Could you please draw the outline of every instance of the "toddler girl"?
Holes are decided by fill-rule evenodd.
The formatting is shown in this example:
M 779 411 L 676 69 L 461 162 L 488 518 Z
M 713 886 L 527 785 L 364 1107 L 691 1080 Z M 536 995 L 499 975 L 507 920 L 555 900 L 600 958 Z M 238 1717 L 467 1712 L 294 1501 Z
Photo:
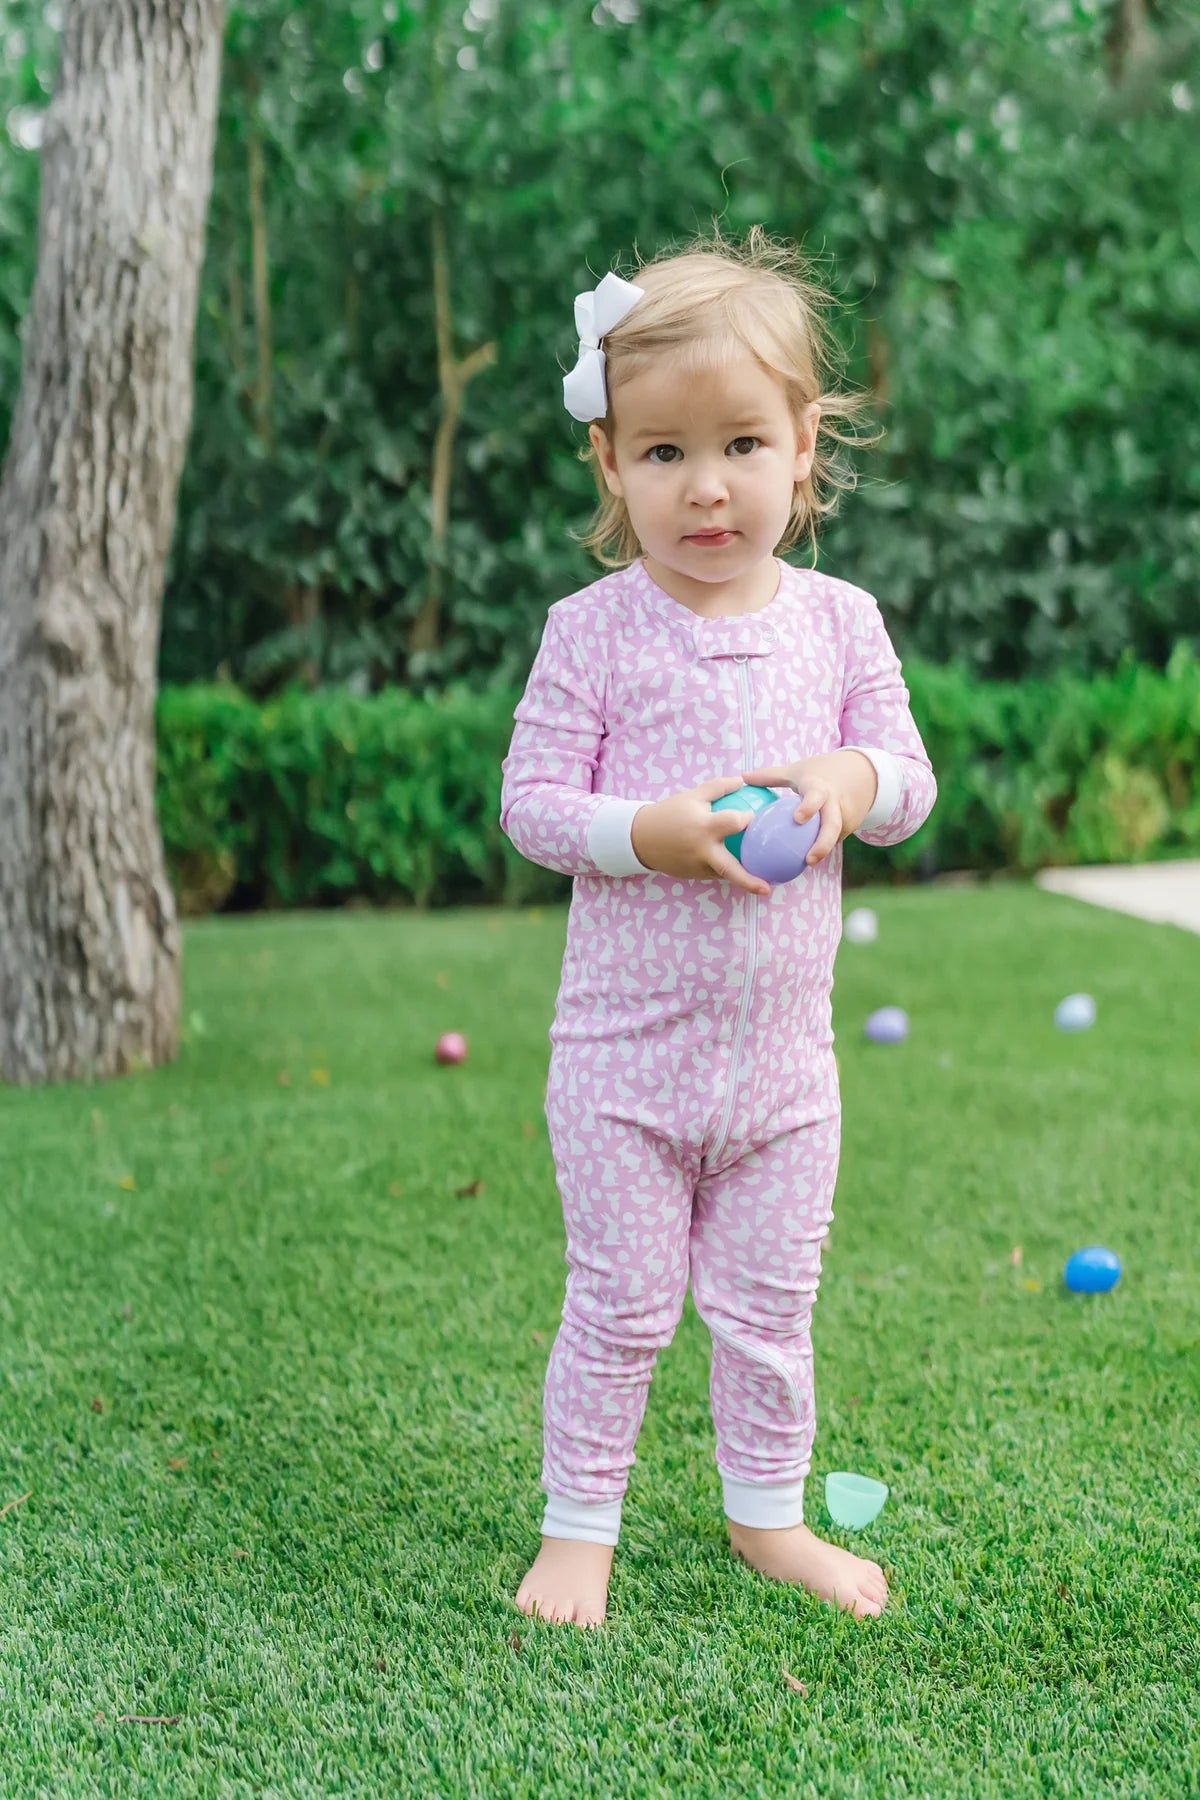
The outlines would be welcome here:
M 525 857 L 575 877 L 545 1103 L 566 1225 L 567 1295 L 545 1382 L 542 1546 L 515 1599 L 523 1612 L 587 1626 L 602 1622 L 621 1509 L 657 1353 L 672 1340 L 688 1287 L 712 1336 L 711 1403 L 730 1544 L 751 1565 L 862 1616 L 882 1612 L 888 1589 L 880 1566 L 820 1540 L 801 1521 L 816 1419 L 810 1325 L 838 1166 L 841 1111 L 830 1014 L 833 964 L 841 929 L 841 841 L 852 832 L 874 845 L 900 843 L 927 819 L 937 791 L 896 656 L 873 597 L 850 584 L 778 560 L 837 500 L 825 443 L 859 403 L 822 387 L 830 350 L 818 311 L 828 297 L 810 283 L 797 257 L 756 230 L 744 246 L 705 241 L 639 268 L 635 285 L 610 274 L 575 302 L 580 362 L 563 383 L 567 410 L 587 423 L 602 505 L 588 543 L 611 572 L 551 606 L 503 768 L 502 827 Z M 821 810 L 823 826 L 799 878 L 773 889 L 744 870 L 723 841 L 752 817 L 710 806 L 744 782 L 796 790 L 798 820 Z

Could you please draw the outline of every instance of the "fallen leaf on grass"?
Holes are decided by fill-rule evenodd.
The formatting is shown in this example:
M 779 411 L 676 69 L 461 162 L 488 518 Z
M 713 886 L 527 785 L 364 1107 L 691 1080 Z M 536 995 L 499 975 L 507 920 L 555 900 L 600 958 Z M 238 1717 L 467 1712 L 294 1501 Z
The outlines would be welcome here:
M 183 1715 L 120 1715 L 116 1722 L 134 1722 L 167 1724 L 172 1725 L 180 1722 Z
M 132 1175 L 125 1175 L 117 1183 L 118 1187 L 125 1191 L 135 1191 L 136 1186 L 135 1179 Z
M 241 1557 L 243 1558 L 251 1556 L 251 1552 L 245 1549 L 238 1548 L 233 1550 L 232 1554 L 236 1557 Z
M 514 1651 L 520 1653 L 523 1649 L 523 1642 L 515 1629 L 510 1634 L 510 1646 Z
M 544 1344 L 546 1340 L 546 1333 L 538 1329 L 532 1329 L 531 1334 L 532 1340 L 539 1345 Z
M 808 1689 L 806 1684 L 784 1669 L 784 1678 L 790 1688 L 804 1696 L 808 1696 Z
M 468 1185 L 456 1190 L 456 1197 L 462 1198 L 467 1197 L 476 1197 L 484 1192 L 485 1185 L 482 1179 L 478 1179 Z
M 1042 1283 L 1037 1279 L 1026 1278 L 1021 1281 L 1020 1285 L 1023 1290 L 1029 1292 L 1034 1293 L 1042 1291 Z
M 325 1086 L 329 1085 L 331 1079 L 329 1070 L 325 1068 L 314 1068 L 311 1072 L 311 1079 L 314 1084 Z
M 861 1397 L 858 1395 L 854 1395 L 849 1397 L 846 1403 L 847 1405 L 852 1407 L 861 1404 Z
M 176 1457 L 169 1460 L 169 1469 L 177 1471 L 187 1467 L 189 1459 L 188 1457 Z
M 2 1518 L 5 1514 L 31 1497 L 32 1489 L 18 1498 L 8 1503 L 0 1509 L 0 1518 Z
M 448 988 L 448 976 L 443 972 L 438 972 L 435 976 L 435 983 L 439 989 L 444 990 Z
M 280 1070 L 277 1076 L 277 1084 L 283 1087 L 291 1086 L 291 1076 L 289 1071 L 285 1070 Z
M 535 1124 L 529 1120 L 522 1123 L 522 1131 L 525 1137 L 531 1139 L 535 1137 L 537 1129 Z
M 1021 1267 L 1023 1260 L 1023 1246 L 1017 1245 L 1012 1248 L 1009 1259 L 1012 1267 Z
M 389 1187 L 389 1195 L 392 1197 L 399 1197 L 402 1193 L 402 1184 L 398 1183 L 392 1183 Z
M 94 1397 L 91 1403 L 92 1410 L 97 1413 L 101 1413 L 105 1410 L 103 1398 L 98 1397 Z
M 212 1163 L 211 1167 L 212 1171 L 220 1174 L 224 1174 L 228 1172 L 230 1166 L 228 1160 L 219 1160 Z

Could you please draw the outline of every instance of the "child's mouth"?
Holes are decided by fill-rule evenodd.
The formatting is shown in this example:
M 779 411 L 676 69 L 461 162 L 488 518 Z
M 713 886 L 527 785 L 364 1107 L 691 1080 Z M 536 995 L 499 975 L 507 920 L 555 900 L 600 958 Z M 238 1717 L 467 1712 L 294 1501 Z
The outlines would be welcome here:
M 689 534 L 688 541 L 709 547 L 719 546 L 731 541 L 735 533 L 730 529 Z

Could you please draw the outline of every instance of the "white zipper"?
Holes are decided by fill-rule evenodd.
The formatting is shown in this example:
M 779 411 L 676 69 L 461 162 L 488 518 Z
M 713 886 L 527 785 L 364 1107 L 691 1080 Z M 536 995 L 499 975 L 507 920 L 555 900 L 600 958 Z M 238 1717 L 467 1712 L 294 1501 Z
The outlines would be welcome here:
M 757 958 L 758 912 L 760 895 L 746 894 L 750 903 L 746 962 L 732 1051 L 726 1097 L 716 1138 L 708 1153 L 711 1158 L 724 1147 L 729 1134 L 747 1022 L 750 1009 Z M 743 734 L 743 769 L 754 767 L 755 746 L 750 674 L 745 654 L 734 658 L 739 667 L 742 730 Z
M 752 903 L 748 927 L 747 961 L 735 1033 L 726 1100 L 716 1142 L 709 1152 L 710 1157 L 725 1145 L 729 1131 L 757 961 L 758 915 L 760 895 L 746 895 Z M 776 1353 L 758 1344 L 751 1349 L 711 1322 L 705 1319 L 711 1333 L 740 1355 L 764 1363 L 778 1375 L 790 1396 L 798 1421 L 804 1417 L 801 1395 L 782 1358 Z M 739 666 L 744 757 L 743 768 L 755 766 L 755 748 L 750 675 L 745 655 L 734 658 Z
M 760 1361 L 771 1367 L 784 1383 L 793 1404 L 798 1422 L 803 1420 L 804 1410 L 798 1386 L 791 1377 L 781 1357 L 774 1352 L 758 1344 L 752 1348 L 741 1343 L 709 1320 L 705 1319 L 709 1331 L 736 1352 L 752 1361 Z

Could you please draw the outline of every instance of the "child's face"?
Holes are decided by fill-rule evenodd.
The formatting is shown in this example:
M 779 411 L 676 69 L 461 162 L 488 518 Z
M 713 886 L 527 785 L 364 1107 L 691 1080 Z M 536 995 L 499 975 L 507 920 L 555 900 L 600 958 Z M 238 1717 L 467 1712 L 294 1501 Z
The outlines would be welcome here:
M 643 371 L 620 386 L 615 397 L 614 441 L 595 423 L 589 433 L 610 491 L 624 499 L 634 529 L 647 556 L 690 582 L 732 584 L 773 553 L 787 527 L 796 483 L 808 475 L 814 457 L 819 405 L 812 403 L 798 420 L 792 416 L 782 383 L 748 356 L 703 372 L 684 371 L 670 363 Z

